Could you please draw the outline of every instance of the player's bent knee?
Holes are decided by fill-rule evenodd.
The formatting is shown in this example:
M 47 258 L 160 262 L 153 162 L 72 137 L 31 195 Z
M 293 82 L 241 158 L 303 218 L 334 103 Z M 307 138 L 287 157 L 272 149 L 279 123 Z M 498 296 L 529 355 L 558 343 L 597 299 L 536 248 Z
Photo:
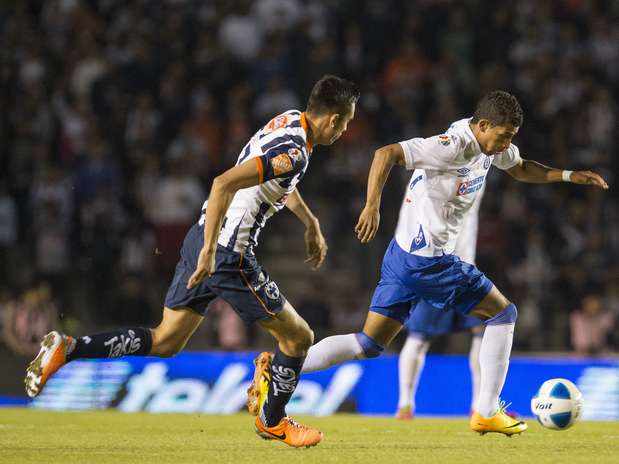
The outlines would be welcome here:
M 314 333 L 308 326 L 302 330 L 300 330 L 294 340 L 295 345 L 297 350 L 301 350 L 304 351 L 308 350 L 314 341 Z
M 494 316 L 486 320 L 485 323 L 487 325 L 496 325 L 513 324 L 517 321 L 518 312 L 516 306 L 512 303 L 507 306 L 500 312 Z
M 366 358 L 374 358 L 380 356 L 384 349 L 384 347 L 374 340 L 374 339 L 363 332 L 360 332 L 355 335 L 363 350 L 363 352 Z
M 287 354 L 294 356 L 304 356 L 307 352 L 313 343 L 314 337 L 314 333 L 309 327 L 305 327 L 284 336 L 277 337 L 281 347 L 283 347 Z
M 297 343 L 298 349 L 304 350 L 308 350 L 310 346 L 314 343 L 314 332 L 307 323 L 303 320 L 295 332 L 294 341 Z

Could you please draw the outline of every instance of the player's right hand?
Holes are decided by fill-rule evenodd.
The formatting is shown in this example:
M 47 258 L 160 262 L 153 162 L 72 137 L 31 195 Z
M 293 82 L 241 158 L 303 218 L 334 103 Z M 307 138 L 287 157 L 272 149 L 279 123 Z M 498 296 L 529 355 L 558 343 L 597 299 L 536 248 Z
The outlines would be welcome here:
M 191 289 L 205 278 L 211 276 L 215 271 L 215 263 L 216 251 L 203 248 L 200 252 L 196 268 L 194 272 L 187 282 L 187 289 Z
M 376 207 L 370 207 L 366 205 L 361 213 L 357 224 L 355 227 L 355 232 L 357 233 L 357 237 L 362 243 L 366 243 L 372 240 L 375 236 L 379 227 L 380 217 L 379 209 Z

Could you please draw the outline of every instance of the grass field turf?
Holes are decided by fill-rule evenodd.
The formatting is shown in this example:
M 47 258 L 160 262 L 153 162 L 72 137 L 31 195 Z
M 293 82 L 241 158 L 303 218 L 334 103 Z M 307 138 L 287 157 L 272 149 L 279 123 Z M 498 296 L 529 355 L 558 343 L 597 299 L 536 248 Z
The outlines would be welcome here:
M 349 463 L 396 464 L 402 462 L 429 463 L 520 463 L 527 464 L 564 462 L 598 464 L 619 462 L 619 423 L 580 423 L 571 430 L 560 432 L 546 430 L 533 421 L 529 421 L 530 429 L 521 436 L 510 438 L 494 434 L 482 436 L 470 432 L 465 419 L 417 419 L 409 422 L 342 414 L 329 417 L 302 418 L 309 424 L 320 427 L 325 434 L 324 441 L 313 449 L 294 449 L 280 443 L 264 441 L 254 434 L 252 419 L 249 415 L 216 416 L 169 414 L 126 414 L 112 411 L 90 412 L 47 412 L 24 409 L 0 409 L 0 463 L 20 464 L 25 463 L 115 463 L 149 463 L 211 463 L 258 464 L 274 462 L 311 463 Z

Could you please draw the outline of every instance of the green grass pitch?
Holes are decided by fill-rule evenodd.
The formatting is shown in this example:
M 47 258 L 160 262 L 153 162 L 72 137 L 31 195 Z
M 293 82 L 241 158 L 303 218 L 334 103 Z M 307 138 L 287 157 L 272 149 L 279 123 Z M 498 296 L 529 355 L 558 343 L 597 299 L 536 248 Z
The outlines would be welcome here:
M 43 463 L 107 463 L 150 464 L 213 463 L 256 464 L 283 462 L 295 464 L 310 463 L 370 463 L 374 464 L 421 463 L 570 463 L 619 463 L 619 423 L 584 422 L 567 431 L 558 432 L 546 430 L 533 421 L 529 421 L 530 430 L 520 436 L 510 438 L 494 434 L 480 436 L 470 431 L 464 419 L 420 419 L 404 422 L 388 418 L 376 418 L 343 414 L 327 417 L 298 418 L 320 428 L 326 434 L 323 442 L 313 449 L 294 449 L 280 443 L 265 441 L 254 434 L 252 417 L 241 414 L 230 416 L 210 416 L 191 414 L 128 414 L 112 411 L 90 412 L 47 412 L 24 409 L 0 409 L 0 464 Z

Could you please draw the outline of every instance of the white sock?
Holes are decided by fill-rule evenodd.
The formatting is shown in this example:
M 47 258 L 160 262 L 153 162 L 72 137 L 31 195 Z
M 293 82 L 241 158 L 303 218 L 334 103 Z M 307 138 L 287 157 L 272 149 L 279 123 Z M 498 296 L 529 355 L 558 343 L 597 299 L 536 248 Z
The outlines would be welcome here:
M 301 372 L 303 373 L 316 371 L 325 369 L 334 365 L 338 365 L 350 360 L 357 359 L 364 359 L 365 357 L 363 349 L 357 339 L 356 334 L 350 334 L 333 336 L 325 338 L 316 344 L 311 346 L 308 352 Z
M 426 354 L 431 342 L 412 336 L 408 336 L 399 356 L 398 366 L 399 380 L 399 395 L 398 408 L 410 406 L 412 413 L 415 409 L 415 397 L 419 379 L 425 363 Z
M 473 335 L 469 355 L 469 365 L 471 374 L 472 392 L 470 409 L 475 410 L 479 394 L 480 380 L 481 375 L 480 370 L 480 350 L 482 341 L 482 337 Z
M 482 417 L 491 417 L 495 415 L 498 409 L 498 400 L 505 381 L 508 368 L 515 324 L 512 323 L 497 325 L 487 325 L 482 339 L 479 358 L 480 362 L 481 379 L 479 396 L 476 410 Z

